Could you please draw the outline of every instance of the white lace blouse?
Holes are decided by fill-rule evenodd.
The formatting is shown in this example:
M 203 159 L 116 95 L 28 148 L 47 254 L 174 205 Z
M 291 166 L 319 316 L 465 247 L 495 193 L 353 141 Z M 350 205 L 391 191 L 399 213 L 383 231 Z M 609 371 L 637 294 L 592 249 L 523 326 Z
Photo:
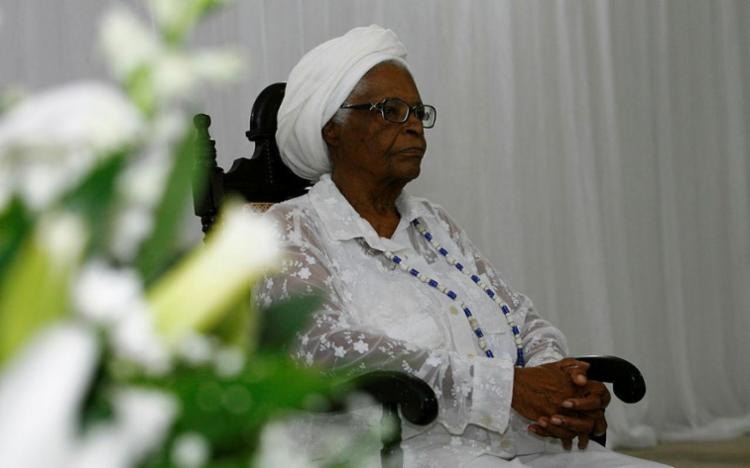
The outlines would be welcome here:
M 434 389 L 440 406 L 437 421 L 426 428 L 404 424 L 404 446 L 444 446 L 477 454 L 490 453 L 505 457 L 542 450 L 540 440 L 526 433 L 526 423 L 510 409 L 516 349 L 511 329 L 496 304 L 466 276 L 447 263 L 410 223 L 416 218 L 468 270 L 486 280 L 512 309 L 512 317 L 521 330 L 527 367 L 557 360 L 567 354 L 564 335 L 537 314 L 528 298 L 510 289 L 461 229 L 442 208 L 426 200 L 403 193 L 395 202 L 402 219 L 391 238 L 381 238 L 367 221 L 360 217 L 326 174 L 306 195 L 273 206 L 265 215 L 277 223 L 287 254 L 280 273 L 261 282 L 254 295 L 262 306 L 297 293 L 321 292 L 325 300 L 309 329 L 299 334 L 295 355 L 304 364 L 357 372 L 379 369 L 403 371 L 423 379 Z M 485 358 L 463 313 L 454 301 L 400 269 L 382 252 L 388 250 L 402 257 L 404 262 L 456 292 L 459 298 L 470 307 L 483 330 L 495 358 Z

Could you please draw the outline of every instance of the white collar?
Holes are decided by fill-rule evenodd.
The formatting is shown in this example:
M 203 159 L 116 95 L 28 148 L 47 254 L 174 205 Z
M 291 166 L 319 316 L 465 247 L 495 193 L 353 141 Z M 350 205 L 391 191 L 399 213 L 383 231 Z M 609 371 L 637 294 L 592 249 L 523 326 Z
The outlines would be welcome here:
M 429 213 L 424 203 L 402 191 L 395 203 L 401 219 L 391 239 L 380 237 L 367 220 L 362 218 L 338 189 L 329 174 L 324 174 L 308 193 L 312 205 L 317 212 L 326 230 L 333 239 L 341 241 L 359 238 L 363 238 L 370 247 L 382 251 L 389 250 L 395 252 L 408 247 L 393 240 L 400 231 L 407 229 L 412 221 Z

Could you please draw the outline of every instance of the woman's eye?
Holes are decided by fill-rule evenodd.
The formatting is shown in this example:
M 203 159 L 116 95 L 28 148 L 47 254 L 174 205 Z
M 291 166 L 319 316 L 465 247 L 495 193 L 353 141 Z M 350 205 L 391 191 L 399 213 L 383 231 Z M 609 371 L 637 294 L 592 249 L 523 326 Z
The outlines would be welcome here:
M 392 105 L 384 105 L 383 110 L 384 114 L 390 116 L 395 116 L 399 114 L 399 111 L 397 107 Z

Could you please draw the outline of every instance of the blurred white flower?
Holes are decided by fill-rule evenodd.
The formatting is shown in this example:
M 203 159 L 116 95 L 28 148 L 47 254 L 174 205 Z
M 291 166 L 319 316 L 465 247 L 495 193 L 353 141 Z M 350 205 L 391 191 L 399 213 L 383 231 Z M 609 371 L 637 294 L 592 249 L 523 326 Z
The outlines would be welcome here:
M 174 147 L 185 134 L 187 120 L 181 112 L 164 112 L 155 116 L 151 132 L 151 138 L 141 154 L 134 158 L 118 179 L 118 192 L 124 203 L 136 205 L 146 208 L 153 208 L 160 199 L 165 189 L 167 178 L 173 165 L 172 151 Z
M 8 110 L 20 102 L 26 96 L 27 92 L 23 87 L 16 85 L 6 85 L 0 94 L 0 114 Z
M 214 83 L 221 83 L 230 81 L 237 77 L 242 69 L 243 63 L 238 52 L 227 50 L 211 50 L 209 51 L 199 51 L 194 54 L 192 60 L 192 65 L 197 75 L 201 78 Z
M 152 207 L 158 202 L 162 195 L 166 184 L 167 177 L 172 166 L 167 148 L 153 149 L 147 156 L 133 163 L 123 172 L 122 176 L 118 181 L 118 189 L 121 195 L 126 198 L 127 202 L 136 204 L 145 207 Z
M 205 437 L 197 433 L 191 432 L 179 435 L 175 440 L 171 455 L 171 460 L 174 465 L 180 468 L 195 468 L 204 466 L 208 459 L 210 452 L 210 447 Z
M 48 254 L 53 266 L 59 269 L 67 269 L 78 262 L 88 238 L 88 232 L 82 219 L 77 215 L 56 212 L 48 213 L 41 219 L 39 227 L 35 233 L 38 246 Z
M 101 47 L 109 60 L 114 72 L 118 77 L 126 79 L 140 67 L 150 65 L 159 55 L 162 51 L 163 47 L 158 37 L 150 30 L 129 10 L 121 6 L 116 6 L 109 10 L 101 22 L 100 29 Z
M 147 0 L 157 24 L 161 27 L 165 28 L 177 21 L 182 15 L 185 5 L 185 0 Z
M 241 371 L 245 364 L 245 356 L 241 349 L 234 347 L 223 348 L 216 352 L 214 358 L 214 368 L 217 375 L 221 377 L 231 377 L 236 375 Z
M 144 123 L 138 111 L 120 91 L 108 85 L 96 82 L 82 82 L 56 88 L 30 97 L 9 110 L 0 121 L 0 180 L 10 182 L 13 191 L 18 192 L 29 206 L 38 209 L 43 208 L 87 173 L 100 158 L 108 156 L 115 150 L 138 141 L 144 129 Z
M 199 78 L 192 65 L 190 58 L 184 53 L 172 51 L 166 51 L 153 66 L 152 75 L 154 93 L 157 99 L 167 101 L 188 95 L 196 84 Z
M 98 354 L 96 340 L 92 331 L 80 325 L 69 323 L 51 327 L 37 335 L 6 367 L 0 377 L 0 452 L 3 466 L 33 468 L 38 467 L 65 466 L 73 451 L 79 423 L 79 410 L 95 366 Z
M 242 68 L 242 62 L 238 54 L 225 50 L 206 50 L 190 55 L 171 51 L 165 52 L 158 62 L 153 67 L 153 78 L 154 94 L 158 99 L 166 101 L 180 98 L 189 95 L 202 80 L 211 83 L 223 83 L 228 82 L 235 78 Z
M 186 117 L 183 112 L 177 111 L 172 109 L 168 109 L 158 113 L 154 118 L 153 123 L 153 142 L 157 145 L 163 146 L 173 144 L 177 142 L 179 138 L 183 137 L 187 131 L 192 131 L 192 127 L 189 126 L 189 121 Z M 164 152 L 164 148 L 159 151 Z
M 139 137 L 144 125 L 137 110 L 119 90 L 105 83 L 91 81 L 74 83 L 33 95 L 20 103 L 5 116 L 0 127 L 0 147 L 4 152 L 13 151 L 27 151 L 49 159 L 58 160 L 60 150 L 84 148 L 101 153 L 117 149 Z
M 142 458 L 161 444 L 177 412 L 177 404 L 171 396 L 157 391 L 132 388 L 117 389 L 113 397 L 114 417 L 112 421 L 104 422 L 91 427 L 79 444 L 69 466 L 77 468 L 125 468 L 138 465 Z
M 159 445 L 160 442 L 177 411 L 177 405 L 173 398 L 160 391 L 133 388 L 118 390 L 113 399 L 116 420 L 130 443 L 131 447 L 141 454 Z
M 110 242 L 111 252 L 119 259 L 127 262 L 133 259 L 141 243 L 152 230 L 154 223 L 154 210 L 164 191 L 172 164 L 169 145 L 160 143 L 147 148 L 143 154 L 139 155 L 125 168 L 116 182 L 117 186 L 118 200 L 120 206 L 113 221 L 114 225 Z
M 229 3 L 230 0 L 148 0 L 147 2 L 156 21 L 161 30 L 167 32 L 171 35 L 178 34 L 172 39 L 180 39 L 181 35 L 193 28 L 196 23 L 205 13 L 207 9 Z
M 110 243 L 110 248 L 113 255 L 117 258 L 124 261 L 131 261 L 135 256 L 141 243 L 151 231 L 154 224 L 153 213 L 150 207 L 145 207 L 137 205 L 132 205 L 128 207 L 120 209 L 113 222 L 114 224 L 113 233 Z
M 178 343 L 176 352 L 184 361 L 192 365 L 199 365 L 204 364 L 210 361 L 214 355 L 217 343 L 207 336 L 194 333 L 190 333 Z
M 152 230 L 154 223 L 154 211 L 162 197 L 174 162 L 173 151 L 185 134 L 187 125 L 187 120 L 184 114 L 175 110 L 156 113 L 151 122 L 150 138 L 142 152 L 131 159 L 129 164 L 116 180 L 119 206 L 115 216 L 110 243 L 111 252 L 120 260 L 126 262 L 132 261 L 141 243 Z
M 73 287 L 73 300 L 77 312 L 87 319 L 99 324 L 111 325 L 122 319 L 129 311 L 145 307 L 142 289 L 142 284 L 137 272 L 129 268 L 117 269 L 112 268 L 100 261 L 94 261 L 85 265 Z
M 225 2 L 216 0 L 209 2 L 202 0 L 149 0 L 149 5 L 158 27 L 159 33 L 150 30 L 131 11 L 121 7 L 114 8 L 104 18 L 100 32 L 102 49 L 109 61 L 114 72 L 137 98 L 142 109 L 150 111 L 162 104 L 169 104 L 190 96 L 200 81 L 225 82 L 236 77 L 242 67 L 239 54 L 222 50 L 208 50 L 197 53 L 186 53 L 170 41 L 180 40 L 184 32 L 192 28 L 206 7 Z
M 85 265 L 73 286 L 73 301 L 76 311 L 85 319 L 104 326 L 108 333 L 115 355 L 140 366 L 148 373 L 158 375 L 168 372 L 170 365 L 170 356 L 156 332 L 143 293 L 142 283 L 136 271 L 128 268 L 116 269 L 96 260 Z
M 162 375 L 170 370 L 171 363 L 169 354 L 155 328 L 152 316 L 144 303 L 143 307 L 133 308 L 113 326 L 111 333 L 112 345 L 116 355 L 140 365 L 149 373 L 153 375 Z

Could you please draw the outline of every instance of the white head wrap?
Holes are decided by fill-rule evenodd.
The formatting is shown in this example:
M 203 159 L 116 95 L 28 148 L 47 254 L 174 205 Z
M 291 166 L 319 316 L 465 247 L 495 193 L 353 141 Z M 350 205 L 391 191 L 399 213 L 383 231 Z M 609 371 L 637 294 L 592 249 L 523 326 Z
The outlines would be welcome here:
M 307 53 L 292 70 L 288 79 L 284 98 L 278 111 L 276 139 L 283 162 L 298 176 L 314 181 L 324 174 L 330 172 L 330 162 L 326 144 L 323 139 L 321 130 L 342 104 L 362 77 L 375 65 L 384 61 L 395 60 L 406 66 L 405 58 L 407 51 L 394 32 L 376 25 L 353 28 L 344 35 L 322 43 Z

